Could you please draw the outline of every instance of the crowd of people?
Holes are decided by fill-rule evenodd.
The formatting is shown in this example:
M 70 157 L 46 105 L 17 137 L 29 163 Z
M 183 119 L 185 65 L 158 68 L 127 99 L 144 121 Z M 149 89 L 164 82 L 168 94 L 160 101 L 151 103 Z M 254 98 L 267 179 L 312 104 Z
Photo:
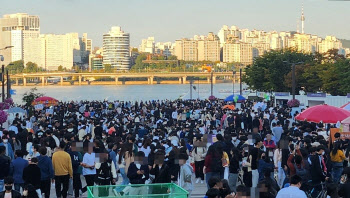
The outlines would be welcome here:
M 348 140 L 341 138 L 339 133 L 335 133 L 335 139 L 330 140 L 330 128 L 336 126 L 322 123 L 296 122 L 291 109 L 285 106 L 273 107 L 270 103 L 255 108 L 254 101 L 247 100 L 235 109 L 222 109 L 227 102 L 203 100 L 165 100 L 163 101 L 129 102 L 87 101 L 63 103 L 41 110 L 33 111 L 31 116 L 16 115 L 8 128 L 2 128 L 0 132 L 0 198 L 35 197 L 50 198 L 51 183 L 55 185 L 56 197 L 81 196 L 88 191 L 88 186 L 103 185 L 124 186 L 124 188 L 116 188 L 120 195 L 132 195 L 157 194 L 166 196 L 171 191 L 167 185 L 150 188 L 143 186 L 131 187 L 135 184 L 162 184 L 175 183 L 187 191 L 190 198 L 195 184 L 207 186 L 206 198 L 265 197 L 289 198 L 318 197 L 350 197 L 350 171 L 348 163 L 350 147 Z M 99 197 L 108 196 L 109 190 L 99 192 Z

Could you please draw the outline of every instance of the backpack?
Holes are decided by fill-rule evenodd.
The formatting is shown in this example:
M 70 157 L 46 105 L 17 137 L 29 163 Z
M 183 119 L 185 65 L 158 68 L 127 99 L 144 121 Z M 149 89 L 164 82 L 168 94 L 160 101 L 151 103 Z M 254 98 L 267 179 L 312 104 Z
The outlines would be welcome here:
M 223 168 L 222 163 L 222 158 L 221 156 L 219 157 L 214 156 L 211 161 L 211 166 L 210 168 L 212 172 L 221 172 Z
M 99 179 L 112 179 L 111 166 L 111 161 L 110 159 L 108 160 L 107 161 L 102 163 L 100 168 L 98 172 L 98 175 Z
M 307 182 L 308 180 L 308 172 L 302 165 L 301 168 L 298 168 L 298 167 L 295 163 L 293 164 L 296 171 L 296 175 L 300 176 L 301 177 L 303 182 Z

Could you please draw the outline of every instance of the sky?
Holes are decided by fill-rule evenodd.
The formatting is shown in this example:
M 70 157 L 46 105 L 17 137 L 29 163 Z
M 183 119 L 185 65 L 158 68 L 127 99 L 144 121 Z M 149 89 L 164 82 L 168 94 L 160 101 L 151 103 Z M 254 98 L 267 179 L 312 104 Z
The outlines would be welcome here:
M 242 28 L 270 31 L 295 31 L 297 27 L 297 22 L 300 18 L 302 4 L 304 4 L 305 22 L 305 33 L 315 34 L 321 36 L 332 35 L 344 39 L 350 39 L 350 27 L 349 23 L 350 17 L 350 1 L 320 0 L 171 0 L 73 0 L 0 0 L 0 15 L 16 13 L 26 13 L 40 16 L 41 33 L 49 33 L 62 34 L 72 32 L 78 32 L 80 37 L 85 31 L 92 40 L 94 46 L 102 46 L 102 35 L 108 32 L 112 26 L 121 26 L 124 31 L 130 33 L 131 46 L 138 47 L 142 39 L 154 35 L 156 42 L 174 41 L 181 38 L 190 38 L 196 35 L 207 35 L 209 31 L 217 34 L 223 25 L 236 26 Z

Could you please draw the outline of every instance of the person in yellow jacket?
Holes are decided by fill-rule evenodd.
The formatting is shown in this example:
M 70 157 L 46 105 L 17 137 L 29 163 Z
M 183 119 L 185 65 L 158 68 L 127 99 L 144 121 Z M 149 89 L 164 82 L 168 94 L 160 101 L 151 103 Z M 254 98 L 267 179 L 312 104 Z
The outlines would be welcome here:
M 64 150 L 66 143 L 63 141 L 61 141 L 59 147 L 52 157 L 52 161 L 55 177 L 55 184 L 56 196 L 66 198 L 67 196 L 69 181 L 69 179 L 73 177 L 73 172 L 71 159 L 70 155 L 66 152 Z

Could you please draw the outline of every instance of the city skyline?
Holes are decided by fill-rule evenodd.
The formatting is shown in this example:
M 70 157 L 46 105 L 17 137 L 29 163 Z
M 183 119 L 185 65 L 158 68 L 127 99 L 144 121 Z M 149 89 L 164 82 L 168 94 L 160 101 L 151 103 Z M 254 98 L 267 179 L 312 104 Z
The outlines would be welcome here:
M 193 1 L 189 2 L 182 0 L 174 2 L 168 1 L 137 2 L 131 3 L 107 0 L 102 4 L 95 1 L 72 0 L 43 2 L 39 0 L 25 1 L 14 0 L 7 3 L 5 8 L 0 10 L 0 15 L 22 12 L 39 16 L 41 33 L 48 33 L 63 34 L 76 31 L 80 34 L 87 32 L 96 46 L 102 47 L 103 34 L 113 26 L 121 26 L 126 32 L 130 33 L 131 46 L 138 47 L 143 39 L 151 36 L 155 37 L 156 42 L 173 42 L 177 39 L 184 38 L 190 38 L 194 35 L 207 35 L 209 31 L 217 34 L 222 25 L 234 25 L 240 28 L 254 29 L 267 31 L 297 31 L 297 20 L 300 20 L 302 3 L 304 3 L 305 23 L 305 33 L 317 35 L 323 37 L 327 35 L 333 35 L 340 39 L 350 39 L 350 28 L 343 25 L 343 21 L 350 16 L 346 8 L 344 1 L 335 1 L 297 0 L 292 3 L 285 1 L 270 0 L 262 2 L 256 0 L 238 1 L 228 1 L 224 0 L 214 3 L 207 1 Z M 337 10 L 337 15 L 333 14 L 332 10 Z M 173 9 L 176 5 L 179 9 Z M 59 14 L 51 14 L 57 12 Z

